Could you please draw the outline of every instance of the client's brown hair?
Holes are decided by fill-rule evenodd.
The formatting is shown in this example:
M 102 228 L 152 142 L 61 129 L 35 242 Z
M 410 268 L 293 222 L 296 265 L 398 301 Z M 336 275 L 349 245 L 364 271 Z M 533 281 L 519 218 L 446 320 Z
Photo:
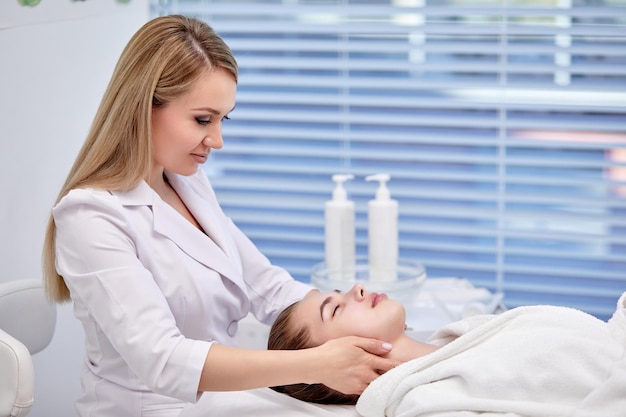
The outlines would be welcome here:
M 268 350 L 296 350 L 314 347 L 311 342 L 308 328 L 293 323 L 293 310 L 298 303 L 296 302 L 283 310 L 279 315 L 270 330 L 268 341 Z M 359 397 L 358 395 L 344 394 L 338 391 L 332 389 L 323 384 L 308 384 L 300 383 L 295 384 L 271 387 L 275 391 L 286 394 L 297 399 L 308 402 L 324 404 L 346 404 L 355 405 Z

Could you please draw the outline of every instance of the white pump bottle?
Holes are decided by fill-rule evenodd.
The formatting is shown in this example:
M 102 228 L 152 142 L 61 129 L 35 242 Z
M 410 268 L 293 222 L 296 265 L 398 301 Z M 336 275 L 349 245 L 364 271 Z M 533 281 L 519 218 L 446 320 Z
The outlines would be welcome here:
M 348 200 L 346 191 L 343 186 L 343 183 L 354 178 L 352 174 L 336 174 L 331 178 L 337 184 L 333 192 L 333 198 L 325 203 L 325 255 L 326 265 L 329 272 L 329 279 L 333 280 L 348 281 L 354 281 L 355 277 L 355 215 L 354 202 Z
M 368 206 L 368 221 L 370 281 L 375 282 L 388 282 L 395 281 L 397 277 L 397 267 L 399 255 L 398 244 L 398 202 L 390 198 L 390 192 L 385 183 L 390 179 L 389 173 L 366 176 L 366 181 L 379 181 L 380 185 L 376 192 L 376 198 L 369 201 Z

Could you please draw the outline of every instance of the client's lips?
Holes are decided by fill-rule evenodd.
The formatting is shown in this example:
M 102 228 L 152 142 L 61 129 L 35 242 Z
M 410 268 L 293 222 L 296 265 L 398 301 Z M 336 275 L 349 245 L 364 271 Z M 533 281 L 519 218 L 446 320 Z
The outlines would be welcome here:
M 191 155 L 194 160 L 198 163 L 202 164 L 205 163 L 208 157 L 208 154 L 204 154 L 192 153 Z
M 387 296 L 386 294 L 382 294 L 372 293 L 372 308 L 376 306 L 379 302 L 387 298 Z

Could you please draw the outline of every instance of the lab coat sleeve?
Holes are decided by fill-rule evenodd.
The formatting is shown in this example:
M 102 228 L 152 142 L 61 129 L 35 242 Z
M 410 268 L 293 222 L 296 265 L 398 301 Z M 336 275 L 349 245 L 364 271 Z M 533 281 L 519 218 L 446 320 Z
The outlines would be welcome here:
M 71 191 L 52 211 L 56 225 L 56 245 L 57 269 L 69 288 L 74 301 L 86 307 L 91 319 L 143 384 L 155 392 L 190 402 L 197 401 L 197 391 L 202 370 L 211 342 L 186 339 L 180 332 L 164 296 L 155 282 L 151 274 L 138 259 L 133 237 L 133 227 L 126 222 L 117 198 L 107 192 L 83 189 Z M 118 383 L 124 385 L 124 378 L 130 377 L 122 375 Z
M 242 256 L 243 274 L 249 294 L 252 312 L 257 319 L 266 324 L 272 324 L 280 312 L 289 305 L 303 298 L 314 287 L 296 280 L 284 269 L 272 264 L 231 220 L 229 226 Z

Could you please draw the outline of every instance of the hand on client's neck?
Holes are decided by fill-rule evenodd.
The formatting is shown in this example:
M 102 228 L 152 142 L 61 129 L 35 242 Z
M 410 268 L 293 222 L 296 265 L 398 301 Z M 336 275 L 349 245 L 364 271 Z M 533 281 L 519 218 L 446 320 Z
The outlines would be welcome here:
M 404 362 L 423 356 L 437 350 L 437 346 L 432 345 L 414 340 L 404 334 L 403 334 L 392 342 L 393 348 L 389 354 L 386 357 Z

